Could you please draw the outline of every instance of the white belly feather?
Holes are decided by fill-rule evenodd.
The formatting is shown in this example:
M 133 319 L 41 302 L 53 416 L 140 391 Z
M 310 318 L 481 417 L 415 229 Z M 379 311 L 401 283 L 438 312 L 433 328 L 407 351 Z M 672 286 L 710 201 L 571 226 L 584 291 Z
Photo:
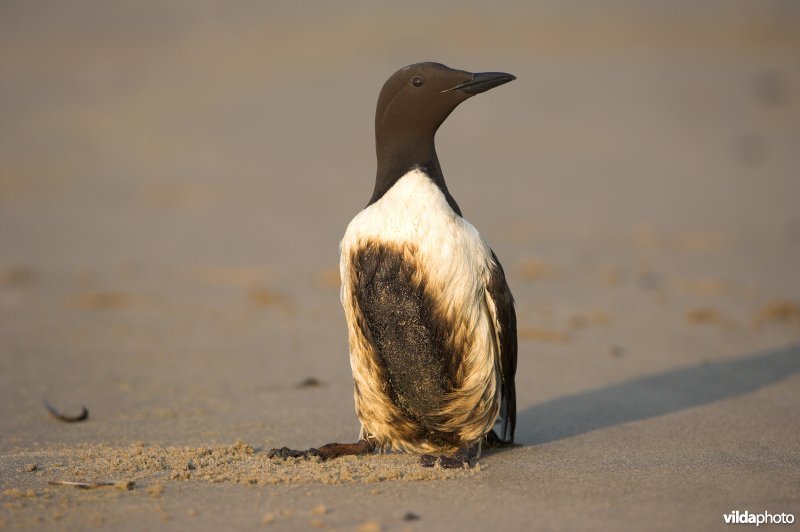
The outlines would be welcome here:
M 350 355 L 356 389 L 356 408 L 362 424 L 362 437 L 370 437 L 382 447 L 428 452 L 442 448 L 422 442 L 405 441 L 402 428 L 386 421 L 393 406 L 387 403 L 386 383 L 376 382 L 374 353 L 358 330 L 353 301 L 350 258 L 353 252 L 369 242 L 379 241 L 401 245 L 411 243 L 415 250 L 414 262 L 426 278 L 426 283 L 440 313 L 460 325 L 451 334 L 456 343 L 465 347 L 459 372 L 462 377 L 457 388 L 448 393 L 439 411 L 437 430 L 455 434 L 464 442 L 476 441 L 493 426 L 499 407 L 499 355 L 491 302 L 487 302 L 486 285 L 493 261 L 491 250 L 472 225 L 454 212 L 437 186 L 421 170 L 412 170 L 402 177 L 382 198 L 359 213 L 349 224 L 340 246 L 341 254 L 342 301 L 350 331 Z

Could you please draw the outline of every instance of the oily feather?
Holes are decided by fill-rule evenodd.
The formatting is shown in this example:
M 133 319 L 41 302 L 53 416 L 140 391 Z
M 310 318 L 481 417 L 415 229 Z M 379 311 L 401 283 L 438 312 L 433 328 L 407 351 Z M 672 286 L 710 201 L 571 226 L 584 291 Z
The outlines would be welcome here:
M 495 322 L 486 290 L 495 264 L 491 251 L 471 225 L 453 211 L 440 191 L 421 170 L 413 170 L 407 174 L 383 197 L 363 211 L 349 225 L 341 246 L 342 303 L 349 326 L 351 361 L 354 376 L 356 409 L 362 424 L 362 435 L 385 447 L 425 452 L 453 449 L 477 441 L 491 429 L 500 408 L 502 366 Z M 411 411 L 398 400 L 398 390 L 392 389 L 393 362 L 385 357 L 375 332 L 370 330 L 370 298 L 364 279 L 393 261 L 405 266 L 395 268 L 407 278 L 408 293 L 418 293 L 419 316 L 427 316 L 425 326 L 432 331 L 446 367 L 447 387 L 431 399 L 435 407 L 425 412 Z M 405 296 L 397 303 L 407 304 Z M 365 253 L 374 259 L 363 260 Z

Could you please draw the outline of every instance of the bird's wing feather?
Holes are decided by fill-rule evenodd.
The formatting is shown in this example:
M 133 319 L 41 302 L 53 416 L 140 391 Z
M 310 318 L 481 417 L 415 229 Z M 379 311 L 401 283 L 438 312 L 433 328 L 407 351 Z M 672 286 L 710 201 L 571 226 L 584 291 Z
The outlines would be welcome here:
M 516 317 L 514 306 L 514 301 L 505 277 L 504 271 L 493 251 L 492 262 L 486 289 L 488 306 L 493 319 L 500 360 L 502 401 L 499 420 L 500 425 L 498 437 L 504 442 L 509 443 L 513 442 L 516 422 L 516 407 L 515 376 L 517 361 L 517 340 Z

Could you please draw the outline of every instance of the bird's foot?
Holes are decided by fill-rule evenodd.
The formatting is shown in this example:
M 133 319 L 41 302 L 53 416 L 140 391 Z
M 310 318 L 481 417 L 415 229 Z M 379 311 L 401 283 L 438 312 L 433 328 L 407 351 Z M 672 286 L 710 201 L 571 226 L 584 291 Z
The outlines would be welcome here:
M 450 469 L 471 468 L 479 456 L 480 452 L 480 444 L 474 444 L 469 446 L 461 448 L 452 456 L 439 455 L 439 456 L 427 454 L 421 456 L 420 462 L 423 467 L 435 467 L 437 463 L 443 468 Z
M 303 458 L 308 459 L 313 456 L 317 456 L 317 449 L 312 448 L 307 450 L 296 450 L 285 447 L 279 448 L 281 449 L 275 448 L 271 449 L 268 453 L 268 458 L 282 458 L 284 461 L 289 458 Z
M 295 450 L 284 447 L 271 449 L 268 453 L 268 458 L 280 458 L 284 460 L 288 458 L 303 458 L 308 459 L 312 457 L 318 457 L 322 460 L 326 460 L 342 456 L 368 454 L 374 450 L 374 445 L 366 440 L 361 440 L 355 443 L 349 444 L 333 443 L 327 444 L 319 448 L 311 448 L 307 450 Z
M 435 467 L 438 462 L 442 468 L 449 469 L 470 468 L 471 464 L 467 461 L 465 461 L 455 456 L 451 457 L 443 455 L 438 456 L 427 454 L 421 456 L 420 462 L 423 467 Z

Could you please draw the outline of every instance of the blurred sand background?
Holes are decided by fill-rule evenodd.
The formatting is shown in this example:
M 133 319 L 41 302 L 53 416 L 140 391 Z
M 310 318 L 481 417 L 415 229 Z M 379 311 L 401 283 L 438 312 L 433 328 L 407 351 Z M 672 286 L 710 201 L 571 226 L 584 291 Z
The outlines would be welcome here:
M 202 529 L 481 530 L 496 526 L 506 530 L 671 530 L 724 528 L 723 512 L 800 512 L 800 3 L 736 0 L 704 2 L 586 2 L 444 3 L 4 2 L 0 7 L 0 528 Z M 431 59 L 459 68 L 512 72 L 519 80 L 466 103 L 453 114 L 437 135 L 439 154 L 451 192 L 500 257 L 517 300 L 520 332 L 518 448 L 486 454 L 474 471 L 420 471 L 412 456 L 394 455 L 322 464 L 271 463 L 264 449 L 352 440 L 357 434 L 343 316 L 338 302 L 337 245 L 346 225 L 371 195 L 374 174 L 373 113 L 381 83 L 400 66 Z M 133 491 L 47 486 L 56 480 L 136 480 Z M 67 425 L 47 416 L 43 398 L 70 414 L 89 407 L 89 421 Z

